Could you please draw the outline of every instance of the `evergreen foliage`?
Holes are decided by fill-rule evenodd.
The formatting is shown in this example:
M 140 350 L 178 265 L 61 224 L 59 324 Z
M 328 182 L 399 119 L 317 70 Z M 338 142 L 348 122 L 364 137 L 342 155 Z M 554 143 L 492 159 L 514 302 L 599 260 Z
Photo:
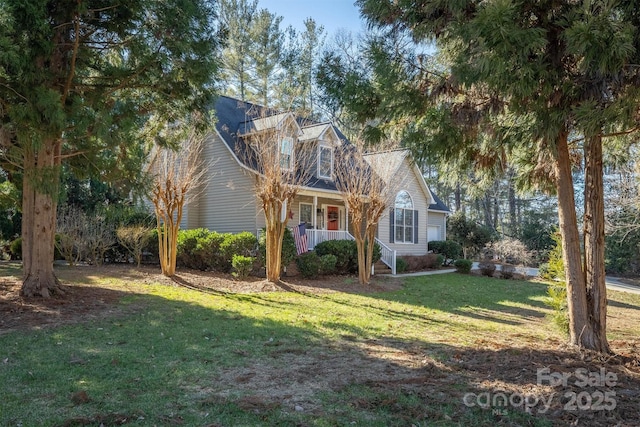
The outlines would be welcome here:
M 358 256 L 356 242 L 352 240 L 327 240 L 315 246 L 314 251 L 321 257 L 328 255 L 332 255 L 336 257 L 336 270 L 338 274 L 348 274 L 358 272 Z M 380 260 L 381 256 L 381 247 L 376 243 L 374 244 L 372 262 L 374 263 Z
M 208 121 L 189 114 L 195 110 L 204 111 L 213 99 L 218 45 L 213 4 L 207 0 L 170 0 L 162 2 L 147 0 L 133 0 L 104 7 L 101 2 L 36 2 L 9 0 L 0 3 L 0 137 L 3 167 L 13 176 L 21 175 L 22 191 L 24 285 L 22 291 L 25 296 L 64 294 L 54 274 L 52 266 L 56 207 L 59 201 L 62 165 L 100 171 L 105 181 L 124 176 L 130 183 L 138 182 L 150 143 L 172 144 L 183 137 L 169 139 L 163 132 L 165 123 L 184 123 L 194 118 L 202 128 Z
M 470 273 L 472 266 L 472 261 L 467 259 L 457 259 L 454 263 L 457 272 L 464 274 L 466 274 Z

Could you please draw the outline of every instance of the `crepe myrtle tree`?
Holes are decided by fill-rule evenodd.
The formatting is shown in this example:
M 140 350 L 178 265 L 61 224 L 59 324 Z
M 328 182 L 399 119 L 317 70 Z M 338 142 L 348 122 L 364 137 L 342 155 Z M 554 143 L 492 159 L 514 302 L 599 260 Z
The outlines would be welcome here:
M 289 219 L 288 211 L 302 186 L 308 182 L 312 175 L 315 149 L 308 143 L 303 144 L 298 141 L 299 128 L 292 114 L 281 121 L 282 115 L 269 116 L 267 111 L 262 111 L 254 121 L 261 130 L 254 130 L 245 135 L 238 145 L 239 156 L 254 169 L 255 193 L 265 217 L 266 229 L 265 243 L 266 249 L 266 275 L 268 281 L 275 283 L 280 281 L 282 266 L 281 252 L 284 233 Z
M 150 170 L 153 177 L 151 200 L 155 211 L 159 250 L 159 255 L 162 274 L 169 277 L 173 276 L 176 270 L 178 234 L 185 207 L 198 196 L 204 188 L 204 175 L 212 173 L 212 163 L 204 161 L 202 153 L 203 139 L 193 128 L 184 141 L 174 148 L 168 147 L 158 148 L 153 155 L 150 165 Z
M 395 162 L 389 161 L 388 150 L 383 150 L 373 153 L 366 153 L 364 143 L 345 144 L 337 148 L 334 170 L 336 186 L 348 210 L 351 232 L 355 239 L 358 257 L 358 280 L 361 285 L 370 284 L 376 230 L 381 219 L 393 203 L 396 194 L 406 179 L 406 169 L 400 166 Z

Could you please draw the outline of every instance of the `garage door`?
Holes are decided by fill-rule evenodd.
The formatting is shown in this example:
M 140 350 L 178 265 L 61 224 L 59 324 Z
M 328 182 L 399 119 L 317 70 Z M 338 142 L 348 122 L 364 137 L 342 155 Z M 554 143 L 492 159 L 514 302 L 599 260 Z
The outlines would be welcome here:
M 428 226 L 427 237 L 428 237 L 428 241 L 436 241 L 441 240 L 440 226 Z

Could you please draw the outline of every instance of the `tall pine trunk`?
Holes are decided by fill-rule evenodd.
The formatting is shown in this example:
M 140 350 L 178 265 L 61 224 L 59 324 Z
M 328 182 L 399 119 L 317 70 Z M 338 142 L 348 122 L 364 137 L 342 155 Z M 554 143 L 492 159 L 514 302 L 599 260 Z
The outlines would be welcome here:
M 603 166 L 602 151 L 602 138 L 600 134 L 585 139 L 585 187 L 584 194 L 585 198 L 584 231 L 584 246 L 586 289 L 590 323 L 593 329 L 593 334 L 584 337 L 584 347 L 604 353 L 609 353 L 610 350 L 606 335 L 606 317 L 607 305 L 605 271 L 605 238 L 604 223 L 605 219 L 604 206 Z
M 53 271 L 55 233 L 56 229 L 56 222 L 57 194 L 59 186 L 60 173 L 58 152 L 61 145 L 54 139 L 47 139 L 38 149 L 26 148 L 24 154 L 24 159 L 22 238 L 23 280 L 21 294 L 26 297 L 40 296 L 46 298 L 56 294 L 63 294 L 60 284 Z
M 559 226 L 562 239 L 562 248 L 568 301 L 570 344 L 590 349 L 589 345 L 593 340 L 593 329 L 590 321 L 585 286 L 585 277 L 583 272 L 580 245 L 580 238 L 577 223 L 573 182 L 571 170 L 571 163 L 567 139 L 568 134 L 564 132 L 557 137 L 557 156 L 554 166 L 555 170 L 558 201 Z

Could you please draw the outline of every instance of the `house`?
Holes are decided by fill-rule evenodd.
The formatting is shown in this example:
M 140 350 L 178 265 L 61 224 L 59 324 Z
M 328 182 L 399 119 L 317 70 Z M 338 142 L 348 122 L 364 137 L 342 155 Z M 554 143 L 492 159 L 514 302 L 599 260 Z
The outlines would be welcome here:
M 223 96 L 215 102 L 216 130 L 206 138 L 202 156 L 215 162 L 212 173 L 207 175 L 206 186 L 185 210 L 182 223 L 183 228 L 203 227 L 220 232 L 258 231 L 265 227 L 265 219 L 254 192 L 255 166 L 238 154 L 247 137 L 265 132 L 272 128 L 287 129 L 288 137 L 283 138 L 281 149 L 284 154 L 289 144 L 308 144 L 315 152 L 314 169 L 292 205 L 287 207 L 290 225 L 306 223 L 309 250 L 322 241 L 352 238 L 349 232 L 349 214 L 332 179 L 337 147 L 349 141 L 332 123 L 310 122 L 289 112 L 269 111 L 259 106 Z M 395 203 L 382 220 L 378 232 L 378 242 L 383 250 L 383 261 L 395 271 L 395 255 L 423 255 L 427 253 L 428 240 L 444 240 L 446 236 L 446 220 L 449 210 L 428 188 L 419 170 L 412 162 L 407 151 L 394 151 L 385 153 L 370 154 L 370 156 L 382 155 L 393 161 L 397 170 L 409 170 L 406 186 L 398 192 Z

